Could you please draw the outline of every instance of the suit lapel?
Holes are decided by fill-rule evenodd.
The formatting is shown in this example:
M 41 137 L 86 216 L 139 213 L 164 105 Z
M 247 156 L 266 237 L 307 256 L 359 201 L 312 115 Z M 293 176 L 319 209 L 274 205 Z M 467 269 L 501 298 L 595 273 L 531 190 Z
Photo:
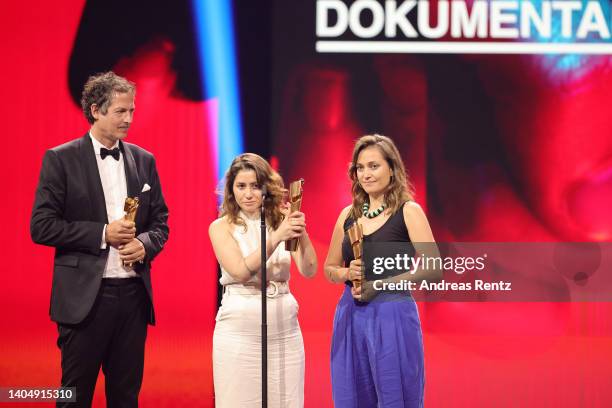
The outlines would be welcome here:
M 96 221 L 108 223 L 108 219 L 106 209 L 105 198 L 95 154 L 92 142 L 88 133 L 81 139 L 80 148 L 80 153 L 79 155 L 86 179 L 86 186 L 90 199 L 90 203 L 94 219 Z
M 130 149 L 127 145 L 120 141 L 120 147 L 123 154 L 124 162 L 124 166 L 126 178 L 127 190 L 128 197 L 136 198 L 140 196 L 140 181 L 136 164 L 132 153 Z M 141 211 L 137 211 L 136 221 L 137 235 L 140 231 L 140 225 L 139 220 Z
M 140 193 L 140 181 L 137 168 L 135 162 L 133 155 L 129 147 L 122 142 L 120 144 L 124 159 L 124 166 L 126 177 L 127 187 L 127 191 L 128 197 L 139 197 Z

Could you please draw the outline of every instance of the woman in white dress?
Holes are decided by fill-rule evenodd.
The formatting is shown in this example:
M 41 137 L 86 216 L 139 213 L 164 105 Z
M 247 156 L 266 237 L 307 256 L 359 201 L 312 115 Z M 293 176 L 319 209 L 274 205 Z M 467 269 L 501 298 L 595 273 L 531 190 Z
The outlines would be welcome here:
M 282 179 L 261 156 L 246 152 L 235 158 L 225 176 L 225 188 L 220 217 L 209 226 L 209 233 L 214 251 L 221 268 L 224 292 L 221 306 L 217 315 L 213 341 L 213 368 L 216 408 L 261 407 L 261 297 L 260 286 L 261 255 L 260 242 L 260 217 L 262 202 L 262 185 L 267 191 L 264 208 L 268 229 L 266 242 L 267 262 L 268 382 L 268 407 L 304 407 L 304 349 L 302 336 L 297 318 L 298 304 L 289 290 L 290 264 L 292 255 L 300 273 L 306 277 L 313 277 L 317 268 L 316 254 L 306 231 L 305 215 L 300 212 L 289 213 L 288 207 L 282 200 L 284 191 Z M 285 251 L 284 240 L 299 238 L 298 251 L 292 252 Z

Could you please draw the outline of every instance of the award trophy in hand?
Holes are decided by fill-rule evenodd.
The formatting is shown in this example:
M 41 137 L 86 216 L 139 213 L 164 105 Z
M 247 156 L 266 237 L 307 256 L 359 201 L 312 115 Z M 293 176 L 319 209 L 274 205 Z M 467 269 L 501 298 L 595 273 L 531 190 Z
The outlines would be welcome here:
M 290 213 L 300 210 L 302 200 L 303 192 L 303 186 L 304 180 L 300 179 L 289 184 L 289 192 L 288 201 L 290 204 Z M 285 249 L 292 252 L 297 250 L 299 241 L 297 238 L 294 238 L 289 240 L 285 241 Z
M 139 204 L 139 197 L 134 198 L 128 197 L 125 199 L 124 208 L 125 213 L 124 220 L 135 222 L 137 211 Z M 129 268 L 133 266 L 133 263 L 129 262 L 124 262 L 124 266 Z
M 352 226 L 347 230 L 348 234 L 351 245 L 353 251 L 354 259 L 362 259 L 363 243 L 363 229 L 361 224 L 354 222 Z M 352 283 L 355 288 L 359 288 L 361 285 L 361 280 L 353 280 Z

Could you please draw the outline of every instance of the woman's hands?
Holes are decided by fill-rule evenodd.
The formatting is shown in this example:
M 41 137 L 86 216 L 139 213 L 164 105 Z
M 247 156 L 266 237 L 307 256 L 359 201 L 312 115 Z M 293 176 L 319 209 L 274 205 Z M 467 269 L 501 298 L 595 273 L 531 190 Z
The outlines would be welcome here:
M 354 299 L 363 302 L 369 302 L 378 294 L 373 285 L 373 281 L 368 281 L 364 280 L 363 263 L 361 259 L 360 259 L 350 261 L 348 272 L 348 277 L 353 283 L 353 287 L 351 287 L 351 293 Z
M 316 273 L 318 263 L 316 253 L 306 231 L 306 227 L 305 214 L 299 211 L 290 213 L 290 204 L 287 203 L 281 207 L 281 211 L 285 217 L 278 229 L 274 232 L 277 236 L 272 239 L 279 239 L 275 244 L 291 239 L 299 239 L 299 244 L 297 250 L 291 252 L 300 273 L 305 277 L 309 278 L 313 277 Z
M 363 269 L 363 264 L 361 259 L 356 259 L 351 261 L 349 266 L 348 273 L 348 280 L 355 282 L 356 281 L 361 282 L 363 278 L 363 274 L 362 267 Z
M 363 302 L 368 302 L 372 300 L 377 296 L 378 292 L 375 288 L 372 281 L 368 281 L 362 280 L 359 286 L 353 286 L 351 289 L 351 293 L 354 298 L 358 301 Z
M 305 231 L 306 225 L 305 214 L 299 211 L 290 213 L 290 204 L 284 204 L 280 211 L 285 215 L 284 219 L 276 230 L 272 234 L 272 238 L 275 246 L 279 244 L 280 242 L 295 238 L 301 238 Z

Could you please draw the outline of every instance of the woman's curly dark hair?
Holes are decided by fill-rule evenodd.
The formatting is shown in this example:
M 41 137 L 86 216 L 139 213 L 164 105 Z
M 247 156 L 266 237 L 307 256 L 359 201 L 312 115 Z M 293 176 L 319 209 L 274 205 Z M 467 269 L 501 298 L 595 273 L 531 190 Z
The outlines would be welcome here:
M 238 173 L 243 170 L 251 170 L 255 172 L 257 181 L 260 187 L 265 185 L 267 191 L 264 203 L 264 209 L 266 221 L 273 229 L 277 229 L 284 217 L 280 210 L 280 208 L 285 190 L 283 181 L 281 177 L 270 165 L 265 159 L 258 155 L 253 153 L 245 153 L 236 157 L 232 162 L 224 178 L 225 184 L 223 196 L 223 200 L 220 211 L 220 217 L 227 216 L 230 223 L 235 225 L 239 225 L 246 228 L 246 222 L 239 216 L 240 208 L 233 193 L 233 187 L 234 181 Z
M 81 106 L 84 114 L 91 125 L 96 121 L 91 112 L 91 106 L 95 104 L 102 114 L 106 114 L 111 103 L 114 93 L 135 93 L 136 88 L 134 83 L 118 75 L 111 71 L 98 74 L 89 77 L 83 89 L 81 100 Z

